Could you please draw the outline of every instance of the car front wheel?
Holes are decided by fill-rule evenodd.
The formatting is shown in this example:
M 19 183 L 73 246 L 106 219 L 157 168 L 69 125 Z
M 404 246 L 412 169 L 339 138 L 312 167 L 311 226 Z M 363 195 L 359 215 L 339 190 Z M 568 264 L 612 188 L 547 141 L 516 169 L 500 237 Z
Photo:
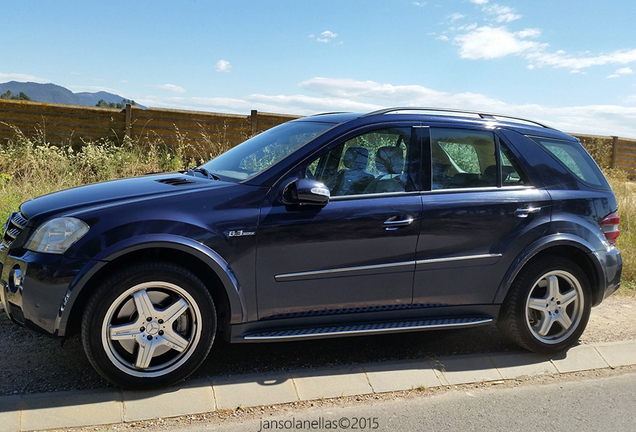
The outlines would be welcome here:
M 565 350 L 574 344 L 582 334 L 587 324 L 591 309 L 591 291 L 588 279 L 581 269 L 570 260 L 560 257 L 544 257 L 530 263 L 517 276 L 502 307 L 498 321 L 499 329 L 510 339 L 524 348 L 541 353 L 550 354 Z
M 187 377 L 204 361 L 212 345 L 216 329 L 216 312 L 212 298 L 205 286 L 194 274 L 183 268 L 167 263 L 142 263 L 125 268 L 104 281 L 92 296 L 84 313 L 82 324 L 82 341 L 88 358 L 97 371 L 105 378 L 117 386 L 135 388 L 152 388 L 170 385 Z

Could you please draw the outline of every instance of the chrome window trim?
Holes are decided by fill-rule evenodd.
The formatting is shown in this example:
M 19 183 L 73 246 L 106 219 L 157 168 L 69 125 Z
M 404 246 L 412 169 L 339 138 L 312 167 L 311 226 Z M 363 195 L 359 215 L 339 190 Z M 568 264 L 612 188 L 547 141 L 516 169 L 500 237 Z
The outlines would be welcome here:
M 407 196 L 415 196 L 419 195 L 422 191 L 400 191 L 396 192 L 381 192 L 383 193 L 357 194 L 348 195 L 332 196 L 330 197 L 330 201 L 344 201 L 356 199 L 371 199 L 384 197 Z
M 460 188 L 437 189 L 433 189 L 429 191 L 422 191 L 422 194 L 431 195 L 429 194 L 448 193 L 458 193 L 462 192 L 466 193 L 471 192 L 481 192 L 500 191 L 523 190 L 535 189 L 535 186 L 506 186 L 498 187 L 494 186 L 490 187 Z

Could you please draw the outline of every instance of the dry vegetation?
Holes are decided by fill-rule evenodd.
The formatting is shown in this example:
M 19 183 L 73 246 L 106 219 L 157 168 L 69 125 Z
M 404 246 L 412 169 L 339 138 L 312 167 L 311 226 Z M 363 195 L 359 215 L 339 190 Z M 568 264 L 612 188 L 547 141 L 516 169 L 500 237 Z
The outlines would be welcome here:
M 217 143 L 204 133 L 196 140 L 200 145 L 194 144 L 194 140 L 176 130 L 176 146 L 169 146 L 154 136 L 146 135 L 143 139 L 135 140 L 125 138 L 121 144 L 106 140 L 85 143 L 79 148 L 66 147 L 62 148 L 50 145 L 46 141 L 44 132 L 29 138 L 19 130 L 14 127 L 14 137 L 0 146 L 0 221 L 4 222 L 12 211 L 16 210 L 22 202 L 28 199 L 63 189 L 101 181 L 133 176 L 154 172 L 175 171 L 200 164 L 228 149 L 228 143 Z
M 124 139 L 120 145 L 107 140 L 86 143 L 76 150 L 70 147 L 60 148 L 47 144 L 44 132 L 34 137 L 27 137 L 19 130 L 14 128 L 14 137 L 1 145 L 0 154 L 0 223 L 6 220 L 11 212 L 16 210 L 23 201 L 44 194 L 89 183 L 144 174 L 150 172 L 173 171 L 200 164 L 228 149 L 230 144 L 213 138 L 203 133 L 193 139 L 176 130 L 176 146 L 169 146 L 158 138 L 148 135 L 138 140 Z M 634 292 L 636 286 L 636 183 L 629 182 L 625 173 L 607 168 L 611 159 L 611 147 L 599 140 L 582 142 L 603 169 L 618 199 L 619 213 L 621 217 L 621 236 L 618 241 L 618 246 L 622 253 L 624 262 L 622 291 Z

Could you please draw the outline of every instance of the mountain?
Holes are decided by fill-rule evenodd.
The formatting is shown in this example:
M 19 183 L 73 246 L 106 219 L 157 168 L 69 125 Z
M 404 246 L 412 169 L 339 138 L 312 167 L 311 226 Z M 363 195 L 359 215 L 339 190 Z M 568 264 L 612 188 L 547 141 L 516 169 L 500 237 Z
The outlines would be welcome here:
M 0 83 L 0 95 L 9 90 L 15 95 L 18 95 L 21 91 L 34 101 L 61 104 L 76 105 L 95 106 L 99 100 L 103 100 L 108 103 L 120 103 L 125 98 L 119 95 L 114 94 L 102 91 L 94 93 L 84 92 L 74 93 L 64 87 L 50 83 L 44 84 L 29 82 L 20 82 L 13 81 L 5 83 Z M 147 108 L 141 105 L 136 105 L 141 108 Z

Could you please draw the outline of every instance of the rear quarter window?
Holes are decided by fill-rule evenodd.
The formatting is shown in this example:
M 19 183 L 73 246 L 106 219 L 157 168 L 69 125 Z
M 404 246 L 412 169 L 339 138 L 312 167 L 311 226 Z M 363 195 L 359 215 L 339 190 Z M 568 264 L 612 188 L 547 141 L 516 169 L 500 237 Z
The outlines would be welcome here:
M 594 160 L 581 145 L 577 142 L 538 137 L 533 137 L 529 136 L 529 138 L 538 144 L 549 153 L 557 160 L 572 174 L 580 180 L 590 185 L 597 187 L 607 188 L 608 185 L 602 172 Z

